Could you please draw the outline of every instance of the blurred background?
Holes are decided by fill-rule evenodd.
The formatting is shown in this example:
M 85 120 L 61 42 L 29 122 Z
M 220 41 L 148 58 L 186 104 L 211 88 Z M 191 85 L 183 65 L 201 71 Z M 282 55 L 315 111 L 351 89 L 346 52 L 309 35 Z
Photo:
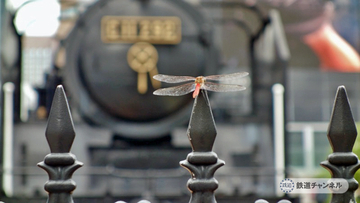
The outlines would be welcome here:
M 319 166 L 331 151 L 326 132 L 337 87 L 342 84 L 346 86 L 355 121 L 360 120 L 360 1 L 354 0 L 115 0 L 0 0 L 0 47 L 1 51 L 0 80 L 2 88 L 1 129 L 2 196 L 10 202 L 17 198 L 41 198 L 46 196 L 43 186 L 48 177 L 37 165 L 49 151 L 44 134 L 54 91 L 57 85 L 62 84 L 67 94 L 77 135 L 71 151 L 86 165 L 76 172 L 73 177 L 78 186 L 74 193 L 75 198 L 89 198 L 87 202 L 100 199 L 105 202 L 120 199 L 130 202 L 145 198 L 158 202 L 187 202 L 189 193 L 185 185 L 190 176 L 179 164 L 191 150 L 186 132 L 193 100 L 190 94 L 179 97 L 160 97 L 152 95 L 153 90 L 169 85 L 156 83 L 151 77 L 158 73 L 172 75 L 188 75 L 192 76 L 222 74 L 246 71 L 250 76 L 230 82 L 247 86 L 246 91 L 231 93 L 209 93 L 212 108 L 218 132 L 214 150 L 227 164 L 216 172 L 216 177 L 220 184 L 216 192 L 219 201 L 233 202 L 251 202 L 259 198 L 280 198 L 284 195 L 277 186 L 277 182 L 286 177 L 328 177 L 327 171 Z M 312 195 L 290 196 L 302 202 L 325 202 L 326 196 Z M 360 151 L 360 147 L 355 143 L 355 151 Z

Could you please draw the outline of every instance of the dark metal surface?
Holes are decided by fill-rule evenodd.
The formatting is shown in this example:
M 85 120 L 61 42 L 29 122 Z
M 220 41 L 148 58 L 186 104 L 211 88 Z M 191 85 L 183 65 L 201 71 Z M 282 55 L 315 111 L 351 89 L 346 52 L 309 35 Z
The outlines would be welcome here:
M 206 91 L 201 90 L 200 95 L 195 98 L 194 104 L 188 129 L 188 137 L 194 152 L 189 153 L 186 160 L 180 162 L 180 165 L 185 168 L 190 172 L 191 176 L 187 184 L 188 188 L 191 192 L 190 203 L 216 203 L 214 192 L 218 187 L 218 181 L 213 177 L 216 170 L 225 164 L 212 150 L 213 145 L 217 134 L 214 120 Z M 44 169 L 49 175 L 49 180 L 45 185 L 45 189 L 49 194 L 48 203 L 72 203 L 73 199 L 71 194 L 76 186 L 75 182 L 71 179 L 73 173 L 82 165 L 70 151 L 72 143 L 75 137 L 73 125 L 65 93 L 62 86 L 58 86 L 56 90 L 49 118 L 46 132 L 46 136 L 51 152 L 38 166 Z M 347 180 L 349 184 L 349 190 L 342 194 L 333 194 L 332 203 L 355 202 L 354 196 L 354 192 L 359 185 L 353 177 L 360 165 L 358 158 L 352 151 L 352 149 L 357 133 L 347 96 L 346 91 L 344 86 L 339 86 L 337 93 L 328 132 L 328 137 L 334 152 L 328 156 L 328 160 L 321 163 L 322 166 L 329 170 L 333 178 L 343 178 Z M 267 203 L 266 200 L 260 199 L 255 203 Z M 290 202 L 288 200 L 280 200 L 280 203 Z
M 333 153 L 328 156 L 328 160 L 321 163 L 322 166 L 328 170 L 333 178 L 343 178 L 347 180 L 349 184 L 349 190 L 343 194 L 333 194 L 331 202 L 334 203 L 355 202 L 354 192 L 358 187 L 358 182 L 354 179 L 354 175 L 356 171 L 360 168 L 360 164 L 357 156 L 352 151 L 353 146 L 357 135 L 357 131 L 348 100 L 345 87 L 343 86 L 339 86 L 337 92 L 335 100 L 331 118 L 328 130 L 328 138 L 330 143 L 333 150 Z
M 194 152 L 208 152 L 212 151 L 212 149 L 217 133 L 214 119 L 213 118 L 212 112 L 208 98 L 206 90 L 201 90 L 201 94 L 195 98 L 191 116 L 187 132 L 188 137 L 192 146 Z
M 358 182 L 354 178 L 355 173 L 360 167 L 358 156 L 352 152 L 357 135 L 356 125 L 355 124 L 346 91 L 345 86 L 339 86 L 337 90 L 330 121 L 328 129 L 328 138 L 333 151 L 333 153 L 328 156 L 328 160 L 321 162 L 321 166 L 327 169 L 330 173 L 332 178 L 342 178 L 348 180 L 349 188 L 345 193 L 333 193 L 332 196 L 331 203 L 340 203 L 355 202 L 354 192 L 358 187 Z M 258 200 L 254 203 L 267 203 L 267 200 Z M 291 202 L 286 200 L 282 200 L 279 202 Z
M 178 98 L 164 97 L 157 97 L 152 94 L 154 90 L 150 82 L 151 78 L 147 73 L 149 90 L 145 94 L 141 94 L 137 91 L 138 75 L 126 62 L 128 53 L 133 43 L 104 43 L 101 39 L 101 22 L 104 16 L 133 17 L 149 18 L 154 17 L 178 17 L 181 21 L 182 41 L 178 44 L 153 44 L 159 55 L 156 66 L 159 73 L 174 75 L 205 75 L 214 74 L 219 63 L 212 37 L 212 29 L 200 11 L 183 1 L 173 0 L 134 1 L 130 0 L 117 1 L 111 0 L 101 0 L 89 8 L 80 18 L 72 32 L 64 43 L 67 56 L 64 72 L 65 85 L 69 91 L 82 116 L 91 123 L 110 129 L 116 134 L 131 138 L 145 139 L 150 138 L 157 138 L 168 134 L 174 127 L 187 121 L 191 104 L 191 98 L 186 96 Z
M 180 165 L 185 168 L 191 173 L 191 177 L 187 183 L 188 189 L 192 192 L 190 202 L 193 203 L 216 203 L 214 192 L 218 187 L 218 181 L 213 177 L 216 170 L 226 163 L 217 157 L 216 153 L 212 152 L 212 149 L 215 139 L 217 133 L 215 123 L 212 114 L 206 90 L 201 90 L 201 93 L 195 99 L 187 134 L 193 150 L 193 152 L 188 155 L 186 160 L 180 162 Z
M 72 194 L 76 187 L 75 182 L 71 179 L 74 172 L 82 165 L 70 151 L 73 142 L 75 137 L 75 132 L 67 100 L 62 86 L 60 85 L 56 90 L 50 114 L 46 131 L 46 137 L 51 151 L 38 166 L 44 169 L 49 175 L 49 180 L 45 184 L 45 189 L 49 194 L 47 202 L 52 203 L 73 203 Z M 188 188 L 191 192 L 190 203 L 216 203 L 214 192 L 218 187 L 218 181 L 213 177 L 216 170 L 225 164 L 212 150 L 217 133 L 215 124 L 206 90 L 201 90 L 200 95 L 195 98 L 187 134 L 193 150 L 193 152 L 189 153 L 186 160 L 180 162 L 180 165 L 185 168 L 190 172 L 191 176 L 187 184 Z M 328 131 L 329 141 L 334 152 L 328 156 L 328 160 L 321 163 L 322 166 L 329 170 L 333 178 L 343 178 L 347 180 L 349 184 L 349 190 L 342 194 L 333 194 L 331 203 L 355 202 L 354 191 L 358 188 L 358 184 L 354 177 L 355 172 L 360 168 L 360 164 L 358 158 L 352 151 L 357 134 L 356 128 L 344 86 L 339 86 L 337 92 Z M 256 203 L 267 203 L 267 200 L 256 200 Z M 290 202 L 287 200 L 280 200 L 281 203 Z
M 81 162 L 77 161 L 75 155 L 70 153 L 71 146 L 75 137 L 75 133 L 71 116 L 64 90 L 62 86 L 58 86 L 56 90 L 49 117 L 46 132 L 46 136 L 50 149 L 51 153 L 46 156 L 43 162 L 39 162 L 38 166 L 46 171 L 49 176 L 49 181 L 46 182 L 44 188 L 49 194 L 47 203 L 69 203 L 73 202 L 71 193 L 75 190 L 76 186 L 75 182 L 71 178 L 74 172 L 83 165 Z

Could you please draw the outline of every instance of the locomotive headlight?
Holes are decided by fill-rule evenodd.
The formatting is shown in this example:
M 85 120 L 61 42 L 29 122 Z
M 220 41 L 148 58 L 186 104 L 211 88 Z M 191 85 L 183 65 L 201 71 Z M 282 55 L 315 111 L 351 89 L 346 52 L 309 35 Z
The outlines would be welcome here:
M 57 0 L 39 0 L 37 1 L 31 1 L 23 3 L 18 9 L 15 16 L 14 23 L 18 33 L 20 34 L 24 34 L 28 36 L 38 36 L 36 37 L 43 36 L 41 37 L 48 36 L 53 36 L 56 32 L 59 26 L 60 9 L 60 5 Z

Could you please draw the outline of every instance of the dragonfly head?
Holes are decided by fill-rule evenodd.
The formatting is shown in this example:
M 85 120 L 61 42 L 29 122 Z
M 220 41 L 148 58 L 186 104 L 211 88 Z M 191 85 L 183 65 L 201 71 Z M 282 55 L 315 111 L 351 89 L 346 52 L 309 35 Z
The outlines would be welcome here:
M 200 85 L 204 84 L 205 80 L 206 79 L 202 76 L 199 76 L 195 78 L 195 82 L 196 84 L 200 84 Z

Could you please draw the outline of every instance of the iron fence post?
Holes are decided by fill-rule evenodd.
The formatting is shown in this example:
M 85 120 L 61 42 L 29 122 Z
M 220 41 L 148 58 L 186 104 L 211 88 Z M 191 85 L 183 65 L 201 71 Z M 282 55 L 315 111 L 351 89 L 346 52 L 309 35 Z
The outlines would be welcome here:
M 49 174 L 49 181 L 47 181 L 44 188 L 49 194 L 47 203 L 73 203 L 72 194 L 76 187 L 75 182 L 71 179 L 74 172 L 82 165 L 70 151 L 73 142 L 75 137 L 75 133 L 71 116 L 67 100 L 62 86 L 58 86 L 56 90 L 48 121 L 46 132 L 46 138 L 50 148 L 50 152 L 38 166 L 44 169 Z M 216 170 L 225 164 L 212 150 L 217 133 L 215 124 L 206 90 L 201 90 L 200 95 L 195 98 L 194 104 L 188 128 L 187 134 L 193 151 L 189 153 L 186 160 L 180 162 L 180 165 L 185 168 L 190 172 L 191 176 L 187 184 L 188 188 L 191 192 L 191 196 L 190 203 L 216 203 L 214 192 L 218 188 L 218 183 L 214 176 Z M 333 193 L 331 203 L 355 202 L 354 192 L 358 187 L 358 183 L 354 178 L 354 174 L 360 167 L 359 159 L 352 151 L 353 146 L 357 136 L 357 131 L 350 107 L 345 88 L 344 86 L 338 87 L 327 135 L 333 151 L 328 157 L 326 161 L 321 162 L 321 165 L 331 173 L 332 178 L 341 178 L 346 179 L 349 184 L 348 190 L 342 194 Z M 285 199 L 279 202 L 287 202 Z M 263 200 L 258 200 L 258 202 L 262 201 L 267 202 Z
M 191 196 L 190 203 L 216 203 L 214 192 L 218 187 L 218 183 L 214 176 L 214 174 L 217 169 L 226 163 L 217 157 L 216 153 L 212 152 L 212 148 L 217 134 L 216 128 L 206 90 L 201 90 L 201 92 L 195 99 L 189 124 L 187 133 L 193 152 L 189 153 L 186 160 L 180 162 L 180 165 L 185 168 L 190 172 L 191 176 L 187 184 L 188 188 L 191 192 Z
M 356 126 L 352 114 L 347 96 L 346 90 L 344 86 L 339 86 L 337 91 L 327 135 L 331 146 L 333 150 L 333 153 L 329 155 L 326 161 L 321 162 L 321 166 L 327 169 L 331 174 L 332 178 L 341 178 L 346 179 L 349 184 L 348 190 L 342 194 L 333 193 L 331 202 L 334 203 L 356 202 L 354 196 L 354 192 L 358 187 L 358 182 L 354 178 L 355 172 L 359 169 L 360 165 L 358 158 L 352 151 L 357 135 Z
M 47 202 L 50 203 L 73 203 L 71 192 L 76 189 L 76 184 L 71 178 L 74 172 L 83 165 L 81 162 L 77 161 L 75 155 L 71 154 L 70 151 L 75 135 L 74 127 L 65 93 L 62 86 L 60 84 L 56 89 L 51 109 L 45 134 L 46 134 L 46 138 L 50 148 L 51 153 L 46 156 L 43 162 L 38 163 L 39 167 L 44 169 L 49 174 L 49 181 L 46 182 L 44 188 L 49 194 Z

